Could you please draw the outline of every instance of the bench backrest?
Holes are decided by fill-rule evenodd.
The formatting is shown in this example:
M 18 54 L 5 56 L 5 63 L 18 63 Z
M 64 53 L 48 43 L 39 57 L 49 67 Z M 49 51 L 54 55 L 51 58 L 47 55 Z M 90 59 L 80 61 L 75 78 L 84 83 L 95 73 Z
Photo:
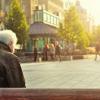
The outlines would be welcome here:
M 87 89 L 80 90 L 82 89 L 71 89 L 73 90 L 69 89 L 0 89 L 0 100 L 100 100 L 100 92 L 99 88 L 98 90 L 94 89 L 96 90 L 91 89 L 85 90 Z

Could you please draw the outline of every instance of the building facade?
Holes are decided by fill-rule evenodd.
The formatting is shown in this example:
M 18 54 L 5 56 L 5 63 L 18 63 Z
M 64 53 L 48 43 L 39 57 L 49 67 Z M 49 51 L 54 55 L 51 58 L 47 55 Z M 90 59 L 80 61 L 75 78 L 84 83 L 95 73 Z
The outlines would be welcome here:
M 59 27 L 59 17 L 54 14 L 51 13 L 45 10 L 35 10 L 34 12 L 33 19 L 33 23 L 40 22 L 50 25 L 55 27 Z
M 33 23 L 33 18 L 34 10 L 39 9 L 37 10 L 42 10 L 42 9 L 54 14 L 60 17 L 63 15 L 64 1 L 62 0 L 19 0 L 20 4 L 21 2 L 21 7 L 22 7 L 25 13 L 28 23 L 31 24 Z M 12 0 L 0 0 L 0 8 L 5 12 L 7 12 L 9 8 L 9 6 Z
M 84 8 L 82 8 L 82 7 L 79 0 L 76 0 L 76 1 L 75 5 L 79 14 L 80 18 L 80 20 L 81 20 L 83 25 L 87 32 L 92 32 L 93 24 L 93 18 L 91 17 L 90 16 Z
M 54 14 L 47 12 L 49 11 L 43 10 L 35 10 L 34 13 L 33 17 L 34 21 L 33 19 L 33 24 L 31 24 L 30 29 L 30 33 L 29 31 L 30 36 L 30 40 L 31 42 L 29 44 L 29 51 L 32 51 L 32 47 L 36 46 L 39 50 L 42 50 L 46 43 L 47 44 L 48 44 L 52 42 L 53 43 L 57 35 L 57 29 L 59 25 L 59 17 Z
M 28 21 L 31 23 L 33 23 L 33 18 L 34 10 L 44 10 L 48 11 L 48 12 L 56 15 L 60 17 L 63 15 L 63 11 L 64 5 L 63 7 L 64 3 L 63 0 L 27 0 L 29 1 L 25 0 L 21 0 L 23 1 L 22 5 L 25 6 L 23 7 L 25 11 L 25 13 L 27 17 L 27 19 L 30 19 Z M 25 7 L 26 5 L 28 7 Z
M 0 0 L 0 9 L 5 12 L 7 12 L 8 11 L 11 0 Z
M 29 24 L 33 23 L 32 22 L 32 17 L 34 9 L 34 0 L 19 0 L 19 1 L 24 12 L 26 16 L 26 18 Z M 1 8 L 2 12 L 7 13 L 9 9 L 9 6 L 12 0 L 0 0 L 0 10 Z
M 60 16 L 62 12 L 63 14 L 64 1 L 62 0 L 38 0 L 38 5 L 39 5 L 44 9 L 50 12 L 59 16 L 59 14 Z
M 33 22 L 30 27 L 30 33 L 29 33 L 31 37 L 30 40 L 29 47 L 27 47 L 31 49 L 28 51 L 32 51 L 32 49 L 34 46 L 38 46 L 36 47 L 40 50 L 44 48 L 43 47 L 46 45 L 44 44 L 48 44 L 52 42 L 53 42 L 53 44 L 56 39 L 58 29 L 59 25 L 59 21 L 60 19 L 63 15 L 64 8 L 64 4 L 63 0 L 33 0 L 34 2 L 33 13 L 32 22 Z
M 34 10 L 44 10 L 48 11 L 48 12 L 56 15 L 60 17 L 64 14 L 63 13 L 64 4 L 63 0 L 21 0 L 21 4 L 23 8 L 26 15 L 27 19 L 30 24 L 33 23 L 33 18 Z

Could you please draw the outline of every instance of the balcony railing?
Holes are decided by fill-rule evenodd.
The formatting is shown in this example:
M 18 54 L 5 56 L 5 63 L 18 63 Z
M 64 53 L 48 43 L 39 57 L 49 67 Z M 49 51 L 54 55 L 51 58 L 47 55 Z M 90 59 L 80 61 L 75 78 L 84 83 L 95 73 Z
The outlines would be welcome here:
M 59 26 L 59 17 L 55 15 L 44 10 L 35 10 L 34 12 L 33 19 L 34 21 L 32 22 L 42 22 L 47 24 L 50 25 L 57 27 Z

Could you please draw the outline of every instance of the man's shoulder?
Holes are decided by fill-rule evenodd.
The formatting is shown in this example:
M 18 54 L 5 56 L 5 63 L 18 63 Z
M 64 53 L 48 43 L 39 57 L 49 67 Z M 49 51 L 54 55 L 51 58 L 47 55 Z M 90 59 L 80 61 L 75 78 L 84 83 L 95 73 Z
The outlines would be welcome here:
M 17 59 L 18 57 L 14 54 L 13 54 L 10 52 L 4 50 L 0 50 L 1 53 L 0 54 L 1 57 L 11 59 L 12 58 L 13 59 Z
M 19 65 L 19 61 L 17 56 L 9 52 L 3 51 L 1 51 L 0 56 L 0 63 L 5 66 L 7 67 L 5 68 L 9 68 L 10 66 L 11 69 L 13 65 L 13 68 Z M 9 66 L 9 67 L 8 67 L 8 66 Z

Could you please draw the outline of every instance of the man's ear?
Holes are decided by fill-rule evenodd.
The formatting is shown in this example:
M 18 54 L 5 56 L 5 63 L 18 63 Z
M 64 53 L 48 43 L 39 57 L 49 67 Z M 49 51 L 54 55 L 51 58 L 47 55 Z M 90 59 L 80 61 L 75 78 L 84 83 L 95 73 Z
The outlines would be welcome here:
M 13 45 L 13 42 L 11 41 L 9 41 L 8 45 L 11 46 Z
M 12 53 L 14 48 L 13 47 L 13 42 L 11 41 L 9 41 L 8 45 L 10 49 L 10 50 Z

